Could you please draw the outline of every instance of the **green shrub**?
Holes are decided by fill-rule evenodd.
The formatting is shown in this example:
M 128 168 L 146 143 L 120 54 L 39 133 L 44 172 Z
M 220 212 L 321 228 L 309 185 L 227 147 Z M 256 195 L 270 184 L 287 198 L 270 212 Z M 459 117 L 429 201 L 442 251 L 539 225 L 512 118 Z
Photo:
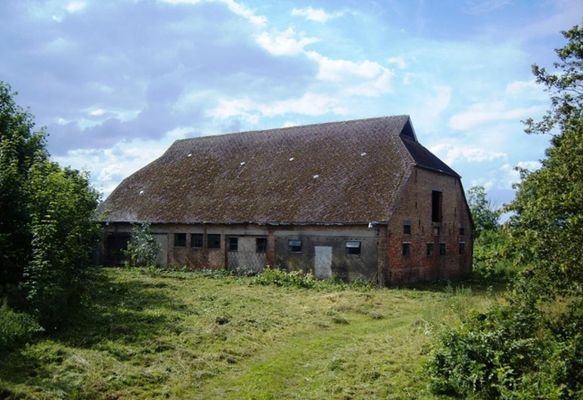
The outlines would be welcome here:
M 551 330 L 547 319 L 535 308 L 526 309 L 513 305 L 509 306 L 498 306 L 485 313 L 472 316 L 459 329 L 445 331 L 433 349 L 426 367 L 429 374 L 431 388 L 435 393 L 459 396 L 465 398 L 490 399 L 578 399 L 583 393 L 583 335 L 579 333 L 582 312 L 572 305 L 572 312 L 565 315 L 560 324 L 562 335 Z M 567 332 L 564 327 L 574 328 Z
M 141 267 L 153 266 L 156 264 L 157 258 L 161 248 L 159 243 L 154 238 L 151 232 L 149 223 L 141 223 L 133 227 L 131 239 L 125 251 L 130 266 L 143 266 Z
M 37 333 L 41 331 L 41 328 L 32 316 L 28 314 L 15 312 L 4 306 L 0 307 L 0 354 L 7 352 L 31 340 Z
M 263 285 L 273 285 L 283 287 L 314 288 L 318 282 L 312 273 L 305 273 L 301 271 L 294 271 L 288 272 L 283 270 L 271 268 L 272 267 L 267 266 L 262 273 L 258 274 L 254 279 L 255 283 Z

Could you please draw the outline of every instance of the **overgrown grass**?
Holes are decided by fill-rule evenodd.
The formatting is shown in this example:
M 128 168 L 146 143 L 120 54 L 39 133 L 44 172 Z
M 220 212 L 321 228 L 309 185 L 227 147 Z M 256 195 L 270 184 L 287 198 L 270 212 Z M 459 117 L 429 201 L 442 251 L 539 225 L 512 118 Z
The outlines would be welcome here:
M 475 310 L 483 310 L 498 299 L 496 293 L 457 287 L 433 287 L 427 290 L 397 289 L 376 289 L 365 286 L 351 286 L 314 281 L 317 288 L 293 284 L 262 283 L 258 277 L 244 278 L 225 274 L 159 271 L 147 269 L 96 269 L 91 271 L 90 287 L 82 309 L 70 318 L 70 323 L 57 335 L 16 350 L 0 360 L 0 398 L 29 398 L 48 399 L 71 398 L 114 399 L 186 398 L 258 399 L 375 398 L 404 399 L 433 398 L 421 372 L 429 344 L 444 327 L 459 324 L 461 318 Z

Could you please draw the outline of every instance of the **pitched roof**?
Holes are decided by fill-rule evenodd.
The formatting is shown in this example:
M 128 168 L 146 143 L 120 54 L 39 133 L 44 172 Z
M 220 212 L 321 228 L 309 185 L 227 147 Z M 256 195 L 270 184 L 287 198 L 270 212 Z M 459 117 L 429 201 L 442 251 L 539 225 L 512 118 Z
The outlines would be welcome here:
M 393 116 L 203 137 L 176 141 L 162 156 L 124 180 L 105 201 L 102 207 L 106 221 L 177 223 L 237 223 L 310 224 L 363 223 L 388 220 L 399 190 L 414 164 L 458 177 L 456 173 L 418 143 L 408 116 Z

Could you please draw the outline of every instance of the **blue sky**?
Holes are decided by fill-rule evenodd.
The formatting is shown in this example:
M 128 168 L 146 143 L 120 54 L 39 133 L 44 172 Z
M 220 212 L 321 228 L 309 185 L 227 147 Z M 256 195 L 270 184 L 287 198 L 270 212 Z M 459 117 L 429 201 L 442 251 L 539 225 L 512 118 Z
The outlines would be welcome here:
M 176 139 L 211 134 L 399 114 L 410 114 L 419 140 L 462 175 L 465 188 L 484 184 L 497 207 L 513 198 L 512 184 L 519 178 L 513 167 L 537 168 L 549 138 L 524 134 L 521 119 L 540 116 L 548 107 L 548 96 L 532 80 L 531 63 L 551 67 L 555 57 L 553 50 L 565 43 L 559 32 L 583 21 L 583 1 L 473 0 L 300 1 L 212 0 L 1 0 L 0 49 L 0 78 L 19 92 L 16 102 L 31 109 L 39 126 L 47 126 L 49 151 L 58 162 L 89 171 L 96 187 L 106 195 L 124 178 L 157 157 Z

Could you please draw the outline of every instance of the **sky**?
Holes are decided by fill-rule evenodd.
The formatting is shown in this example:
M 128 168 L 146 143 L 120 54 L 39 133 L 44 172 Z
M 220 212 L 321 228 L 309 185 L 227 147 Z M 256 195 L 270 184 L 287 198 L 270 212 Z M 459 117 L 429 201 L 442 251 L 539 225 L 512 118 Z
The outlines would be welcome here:
M 348 0 L 340 1 L 168 0 L 0 0 L 0 78 L 19 93 L 15 100 L 33 114 L 38 127 L 47 127 L 50 156 L 63 165 L 88 171 L 95 187 L 106 197 L 123 178 L 157 158 L 177 139 L 232 132 L 402 114 L 410 115 L 419 141 L 460 174 L 465 188 L 483 184 L 495 208 L 513 199 L 512 184 L 519 181 L 515 167 L 536 169 L 549 142 L 546 136 L 524 134 L 522 120 L 531 117 L 537 119 L 549 108 L 548 94 L 532 79 L 531 66 L 534 62 L 551 70 L 556 57 L 553 50 L 566 43 L 560 32 L 583 22 L 583 1 L 577 0 Z

